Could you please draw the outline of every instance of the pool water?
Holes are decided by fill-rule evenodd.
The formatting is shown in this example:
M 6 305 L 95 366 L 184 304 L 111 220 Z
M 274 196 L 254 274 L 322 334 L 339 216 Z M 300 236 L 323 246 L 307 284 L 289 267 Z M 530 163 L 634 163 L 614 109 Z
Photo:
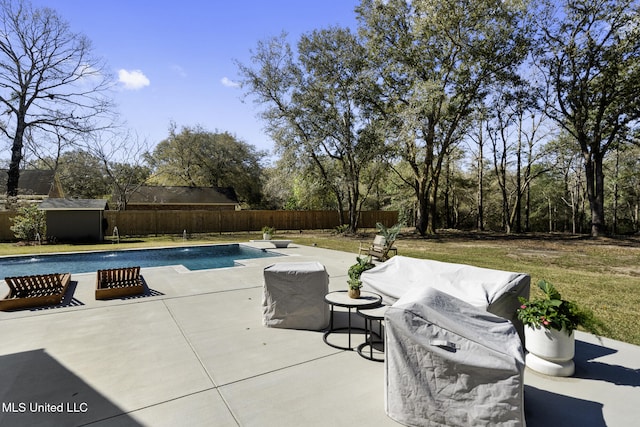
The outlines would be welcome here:
M 119 268 L 132 266 L 149 267 L 173 265 L 182 265 L 190 270 L 199 270 L 232 267 L 236 265 L 236 260 L 282 256 L 278 253 L 236 244 L 222 245 L 196 246 L 154 249 L 119 250 L 109 251 L 63 254 L 19 256 L 0 258 L 0 279 L 6 277 L 55 273 L 80 273 L 93 272 L 99 269 Z

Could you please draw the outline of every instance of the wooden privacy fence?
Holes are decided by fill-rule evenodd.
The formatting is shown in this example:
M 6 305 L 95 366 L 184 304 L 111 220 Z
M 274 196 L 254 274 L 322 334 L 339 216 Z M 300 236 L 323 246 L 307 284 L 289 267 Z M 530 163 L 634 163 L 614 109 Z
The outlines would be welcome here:
M 182 234 L 185 230 L 189 233 L 197 233 L 259 231 L 265 224 L 280 230 L 332 229 L 340 225 L 337 213 L 333 211 L 287 211 L 245 210 L 243 211 L 106 211 L 105 216 L 108 222 L 108 235 L 116 225 L 120 235 Z M 374 228 L 378 221 L 389 227 L 398 221 L 398 211 L 366 211 L 361 213 L 359 226 L 363 228 Z
M 178 210 L 146 211 L 105 211 L 105 217 L 108 222 L 106 235 L 110 236 L 117 225 L 119 235 L 143 235 L 182 234 L 185 230 L 189 233 L 240 232 L 259 231 L 265 225 L 274 227 L 278 230 L 298 230 L 331 229 L 341 225 L 337 213 L 333 211 L 281 211 L 259 210 L 229 211 Z M 377 222 L 390 226 L 396 224 L 398 220 L 398 211 L 364 211 L 360 213 L 359 228 L 374 228 Z M 12 212 L 0 211 L 0 240 L 14 240 L 14 235 L 10 230 L 11 222 L 9 218 L 16 214 Z

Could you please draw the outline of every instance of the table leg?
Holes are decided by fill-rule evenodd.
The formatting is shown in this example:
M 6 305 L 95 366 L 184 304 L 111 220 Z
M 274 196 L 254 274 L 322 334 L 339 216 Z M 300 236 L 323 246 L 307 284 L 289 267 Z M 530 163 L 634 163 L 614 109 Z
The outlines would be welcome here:
M 372 319 L 368 319 L 369 325 L 369 338 L 370 356 L 372 360 L 373 358 L 373 322 L 372 324 L 373 320 Z
M 330 304 L 330 320 L 329 331 L 331 331 L 333 330 L 334 320 L 334 305 L 332 304 Z
M 352 307 L 348 307 L 348 326 L 335 328 L 335 305 L 327 302 L 330 306 L 330 320 L 328 329 L 324 332 L 323 337 L 323 341 L 328 345 L 337 349 L 355 351 L 356 349 L 352 347 L 352 330 L 362 330 L 364 329 L 353 325 L 351 317 L 352 313 Z M 343 347 L 329 342 L 328 337 L 334 332 L 340 331 L 344 331 L 345 329 L 348 333 L 348 347 Z M 366 327 L 366 321 L 365 324 Z
M 349 307 L 348 310 L 348 347 L 351 348 L 351 307 Z
M 365 342 L 361 344 L 357 347 L 357 351 L 363 358 L 374 361 L 380 362 L 384 362 L 384 359 L 374 357 L 373 350 L 373 346 L 376 344 L 380 344 L 384 346 L 384 339 L 382 336 L 382 322 L 377 317 L 376 319 L 372 318 L 365 317 Z M 373 335 L 374 334 L 373 327 L 373 322 L 377 320 L 379 327 L 379 333 L 376 335 L 381 339 L 380 341 L 374 340 Z M 363 349 L 369 345 L 369 355 L 367 356 Z

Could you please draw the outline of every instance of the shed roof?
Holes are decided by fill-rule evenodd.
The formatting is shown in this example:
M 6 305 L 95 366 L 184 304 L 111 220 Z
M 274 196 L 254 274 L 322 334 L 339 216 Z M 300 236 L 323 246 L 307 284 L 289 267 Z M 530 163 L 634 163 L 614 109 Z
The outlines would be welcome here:
M 90 210 L 103 210 L 108 209 L 107 200 L 101 199 L 76 199 L 54 198 L 43 200 L 39 205 L 39 209 L 46 210 L 81 210 L 85 211 Z
M 197 187 L 175 186 L 142 186 L 132 193 L 128 203 L 169 204 L 204 204 L 227 205 L 236 205 L 239 203 L 234 189 L 230 187 Z

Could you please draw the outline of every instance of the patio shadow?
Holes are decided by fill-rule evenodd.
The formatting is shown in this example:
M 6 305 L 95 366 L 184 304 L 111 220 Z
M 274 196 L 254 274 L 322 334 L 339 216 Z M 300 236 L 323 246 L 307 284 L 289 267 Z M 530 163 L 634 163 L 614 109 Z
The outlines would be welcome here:
M 84 303 L 74 297 L 74 295 L 78 282 L 74 280 L 71 280 L 67 288 L 67 290 L 60 304 L 48 306 L 43 306 L 30 308 L 30 311 L 41 311 L 61 308 L 68 307 L 81 306 L 85 305 Z
M 165 294 L 159 291 L 153 289 L 149 287 L 144 277 L 141 274 L 140 278 L 143 283 L 144 287 L 144 293 L 138 295 L 134 295 L 126 296 L 119 299 L 126 300 L 145 298 L 157 296 L 161 296 L 165 295 Z
M 29 351 L 0 356 L 0 396 L 0 425 L 83 425 L 112 418 L 117 416 L 126 425 L 135 427 L 141 425 L 129 416 L 121 409 L 48 354 L 43 348 Z
M 635 387 L 640 387 L 640 370 L 628 368 L 623 366 L 609 364 L 592 360 L 604 356 L 616 353 L 617 350 L 598 345 L 576 340 L 575 356 L 574 361 L 576 365 L 576 372 L 574 376 L 577 378 L 604 381 L 619 385 L 623 385 Z
M 525 385 L 525 412 L 527 427 L 545 427 L 552 426 L 575 427 L 606 427 L 606 423 L 604 419 L 602 410 L 603 406 L 601 403 L 575 398 L 539 389 L 531 386 Z

